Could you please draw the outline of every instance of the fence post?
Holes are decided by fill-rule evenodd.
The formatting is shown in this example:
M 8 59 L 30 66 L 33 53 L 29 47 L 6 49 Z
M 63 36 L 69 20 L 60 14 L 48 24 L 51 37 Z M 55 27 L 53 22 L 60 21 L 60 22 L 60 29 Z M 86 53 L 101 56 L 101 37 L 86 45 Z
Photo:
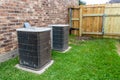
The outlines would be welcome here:
M 79 36 L 82 36 L 82 17 L 83 19 L 82 14 L 82 10 L 83 6 L 81 4 L 80 9 L 80 17 L 79 22 L 80 20 L 79 24 L 80 22 L 79 27 Z
M 103 15 L 103 19 L 102 26 L 103 24 L 102 29 L 102 33 L 103 37 L 104 35 L 105 31 L 104 33 L 105 21 L 105 17 L 106 17 L 104 13 Z
M 103 17 L 102 22 L 102 34 L 104 37 L 105 32 L 104 27 L 105 29 L 105 20 L 106 16 L 105 11 L 105 6 L 103 7 L 104 9 L 104 13 L 102 19 Z

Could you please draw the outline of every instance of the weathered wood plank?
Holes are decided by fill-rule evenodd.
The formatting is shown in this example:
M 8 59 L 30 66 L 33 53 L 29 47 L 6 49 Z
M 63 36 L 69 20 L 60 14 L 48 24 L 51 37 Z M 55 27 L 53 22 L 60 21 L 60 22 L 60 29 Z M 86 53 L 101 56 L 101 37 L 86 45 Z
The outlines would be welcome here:
M 98 16 L 96 17 L 103 16 L 103 14 L 84 14 L 83 17 L 93 17 L 96 16 L 94 17 Z
M 82 36 L 82 24 L 83 26 L 82 22 L 83 24 L 82 19 L 83 19 L 82 15 L 82 11 L 83 7 L 82 9 L 83 6 L 80 6 L 80 11 L 79 12 L 80 16 L 79 19 L 80 17 L 79 24 L 79 36 Z
M 83 34 L 91 34 L 102 35 L 102 33 L 100 32 L 83 32 Z
M 79 18 L 72 18 L 72 20 L 79 20 Z

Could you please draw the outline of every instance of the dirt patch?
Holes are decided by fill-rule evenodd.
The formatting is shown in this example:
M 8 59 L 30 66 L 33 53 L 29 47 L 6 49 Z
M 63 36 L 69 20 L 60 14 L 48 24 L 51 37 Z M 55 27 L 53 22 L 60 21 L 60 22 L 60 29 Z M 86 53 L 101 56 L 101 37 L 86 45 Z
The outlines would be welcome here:
M 92 40 L 92 37 L 76 37 L 77 40 Z
M 117 51 L 120 56 L 120 43 L 117 43 Z
M 95 38 L 91 37 L 85 37 L 87 36 L 80 37 L 76 36 L 78 37 L 75 36 L 74 38 L 70 38 L 69 44 L 71 44 L 78 45 L 83 44 L 87 41 L 89 40 L 93 40 Z

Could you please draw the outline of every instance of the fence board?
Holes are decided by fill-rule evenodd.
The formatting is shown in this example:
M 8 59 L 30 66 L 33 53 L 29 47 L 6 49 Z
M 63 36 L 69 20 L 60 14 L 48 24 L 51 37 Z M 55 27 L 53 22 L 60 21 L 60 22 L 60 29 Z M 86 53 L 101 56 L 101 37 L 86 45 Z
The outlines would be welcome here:
M 110 35 L 115 34 L 120 34 L 120 24 L 119 19 L 120 21 L 120 15 L 119 17 L 120 13 L 120 4 L 108 4 L 107 6 L 106 4 L 105 13 L 106 15 L 110 15 L 106 17 L 105 22 L 105 34 L 109 35 L 108 34 Z M 112 16 L 113 15 L 115 16 Z
M 91 32 L 92 33 L 102 32 L 102 23 L 101 25 L 102 21 L 102 17 L 104 12 L 104 6 L 93 5 L 92 7 L 88 6 L 83 6 L 83 26 L 82 27 L 83 31 L 81 32 L 86 33 L 90 32 L 89 33 Z

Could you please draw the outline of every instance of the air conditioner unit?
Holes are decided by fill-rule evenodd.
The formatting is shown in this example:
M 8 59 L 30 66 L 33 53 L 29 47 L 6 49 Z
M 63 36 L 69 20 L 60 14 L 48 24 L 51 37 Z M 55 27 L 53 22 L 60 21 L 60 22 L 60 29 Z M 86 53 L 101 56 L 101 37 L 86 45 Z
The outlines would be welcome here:
M 59 24 L 55 25 L 50 25 L 48 26 L 52 28 L 52 48 L 55 50 L 62 51 L 66 51 L 64 50 L 68 49 L 68 44 L 69 30 L 69 25 L 66 25 Z
M 17 29 L 18 40 L 19 56 L 20 62 L 20 66 L 36 70 L 40 69 L 42 67 L 51 61 L 51 34 L 50 36 L 51 29 L 49 28 L 20 28 L 22 29 Z

